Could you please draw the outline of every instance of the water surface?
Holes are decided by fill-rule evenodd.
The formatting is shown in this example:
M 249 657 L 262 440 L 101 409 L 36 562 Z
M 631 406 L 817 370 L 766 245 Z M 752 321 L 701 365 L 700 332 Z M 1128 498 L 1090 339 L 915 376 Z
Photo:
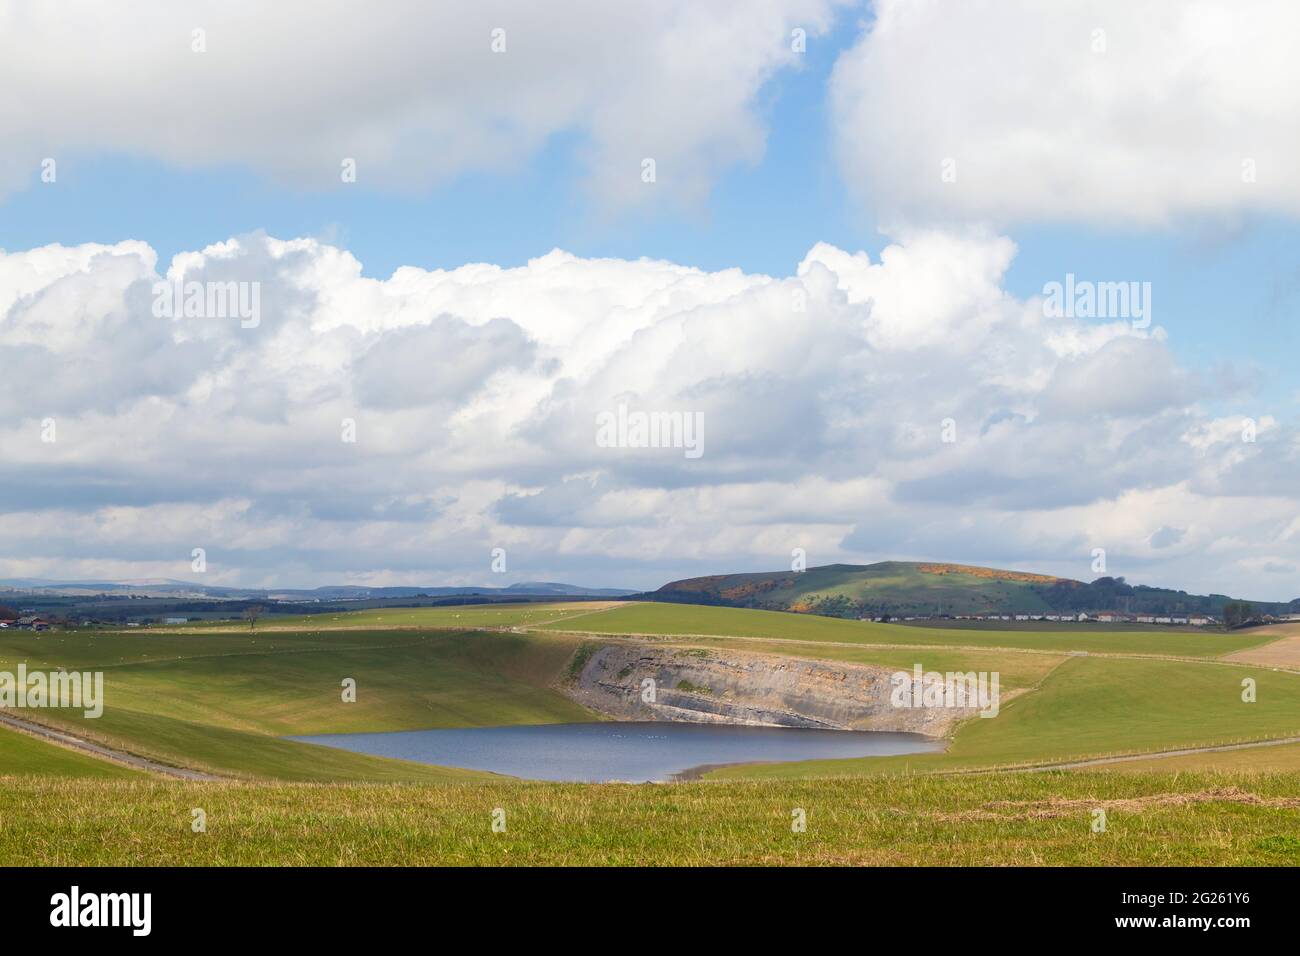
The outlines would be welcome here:
M 585 723 L 320 735 L 289 738 L 366 754 L 437 765 L 483 770 L 527 779 L 592 782 L 623 781 L 666 781 L 701 767 L 721 764 L 898 755 L 942 750 L 944 742 L 915 733 L 867 732 L 656 722 Z

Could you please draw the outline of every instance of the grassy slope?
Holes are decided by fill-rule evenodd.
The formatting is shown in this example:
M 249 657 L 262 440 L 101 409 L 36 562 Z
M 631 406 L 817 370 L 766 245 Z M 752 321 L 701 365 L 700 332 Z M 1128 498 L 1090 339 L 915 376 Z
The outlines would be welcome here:
M 1124 632 L 1064 628 L 1054 631 L 948 630 L 836 619 L 771 611 L 705 606 L 647 603 L 634 603 L 595 613 L 569 623 L 561 622 L 544 626 L 545 630 L 629 634 L 738 636 L 817 641 L 925 646 L 1005 647 L 1065 652 L 1076 650 L 1097 653 L 1129 653 L 1198 656 L 1216 656 L 1261 642 L 1264 638 L 1238 634 L 1142 631 Z
M 821 600 L 839 598 L 871 604 L 885 603 L 899 613 L 940 608 L 951 613 L 984 613 L 1000 611 L 1047 612 L 1050 608 L 1027 580 L 1020 580 L 1014 572 L 1001 572 L 947 565 L 947 574 L 921 570 L 921 565 L 908 562 L 884 562 L 867 566 L 835 565 L 815 567 L 799 573 L 787 572 L 753 573 L 703 577 L 668 584 L 663 590 L 698 593 L 726 603 L 744 605 L 753 602 L 805 609 Z M 1040 586 L 1051 582 L 1040 578 L 1035 582 Z
M 1300 735 L 1300 676 L 1256 668 L 1171 661 L 1076 658 L 1067 661 L 1048 676 L 1037 691 L 1008 702 L 996 719 L 976 718 L 960 726 L 948 753 L 885 758 L 807 762 L 723 768 L 709 775 L 716 778 L 783 777 L 961 769 L 1020 764 L 1232 742 L 1237 740 Z M 1259 700 L 1250 704 L 1240 701 L 1242 677 L 1256 678 Z
M 217 635 L 162 635 L 125 638 L 124 654 L 115 654 L 114 636 L 66 635 L 41 647 L 42 661 L 65 660 L 70 668 L 104 666 L 106 706 L 103 716 L 92 721 L 61 710 L 31 715 L 116 747 L 171 763 L 226 773 L 260 775 L 292 780 L 482 780 L 483 774 L 363 756 L 280 739 L 281 735 L 592 719 L 588 713 L 547 686 L 569 658 L 575 641 L 563 636 L 473 632 L 412 633 L 399 631 L 304 635 L 266 635 L 255 640 Z M 357 703 L 348 705 L 341 700 L 341 681 L 347 676 L 357 681 Z M 19 658 L 21 649 L 6 641 L 0 645 L 0 660 Z M 116 665 L 97 665 L 97 659 L 127 658 Z
M 482 787 L 145 783 L 138 784 L 13 780 L 0 787 L 0 864 L 95 865 L 594 864 L 857 864 L 1300 865 L 1295 806 L 1300 774 L 1257 776 L 1059 774 L 654 785 L 650 786 L 494 783 Z M 207 812 L 207 833 L 195 834 L 189 828 L 194 806 Z M 506 810 L 506 833 L 491 832 L 491 812 L 496 806 Z M 1107 813 L 1107 832 L 1091 832 L 1092 811 L 1101 806 Z M 807 812 L 807 832 L 791 832 L 793 808 Z
M 107 761 L 94 758 L 5 727 L 0 727 L 0 778 L 13 775 L 35 775 L 64 778 L 138 778 L 143 775 L 132 769 Z
M 411 608 L 385 608 L 312 615 L 264 616 L 254 630 L 268 633 L 288 630 L 306 632 L 345 629 L 449 628 L 493 628 L 535 625 L 548 621 L 580 616 L 613 605 L 618 602 L 557 602 Z M 247 625 L 229 621 L 206 621 L 169 628 L 151 628 L 151 630 L 196 631 L 248 631 Z
M 764 597 L 791 603 L 843 596 L 853 600 L 888 600 L 893 607 L 943 607 L 951 613 L 984 613 L 996 611 L 1046 612 L 1050 610 L 1047 604 L 1026 582 L 1015 580 L 998 580 L 967 573 L 923 573 L 916 564 L 904 562 L 887 562 L 864 568 L 848 569 L 834 566 L 810 569 L 794 578 L 795 586 L 775 589 Z
M 0 667 L 19 661 L 105 669 L 109 707 L 100 722 L 80 722 L 95 733 L 175 762 L 309 783 L 193 783 L 57 780 L 58 772 L 119 774 L 132 772 L 0 730 L 0 766 L 41 775 L 0 779 L 0 864 L 397 864 L 462 863 L 650 864 L 785 863 L 970 864 L 1300 864 L 1296 821 L 1300 774 L 1256 773 L 1273 765 L 1300 767 L 1299 746 L 1115 765 L 1104 772 L 900 777 L 897 771 L 954 769 L 1129 749 L 1154 749 L 1233 738 L 1300 733 L 1300 677 L 1259 667 L 942 647 L 938 643 L 891 649 L 825 643 L 874 629 L 851 622 L 721 609 L 647 605 L 648 613 L 693 612 L 658 624 L 694 633 L 705 627 L 812 641 L 811 645 L 746 640 L 742 649 L 948 670 L 1001 670 L 1005 687 L 1040 685 L 1005 705 L 1001 717 L 964 724 L 947 755 L 727 768 L 716 777 L 771 776 L 657 787 L 533 784 L 364 756 L 280 740 L 278 734 L 592 718 L 548 688 L 581 638 L 559 633 L 366 631 L 244 634 L 3 635 Z M 584 617 L 639 632 L 645 619 L 630 608 Z M 1235 776 L 1151 773 L 1206 765 L 1252 771 Z M 1259 681 L 1259 703 L 1240 703 L 1240 678 L 1249 674 Z M 358 680 L 358 703 L 345 706 L 337 696 L 343 675 Z M 508 811 L 508 833 L 492 834 L 488 815 L 498 805 Z M 1094 835 L 1089 826 L 1095 806 L 1107 808 L 1108 832 Z M 191 807 L 208 810 L 208 833 L 190 832 Z M 790 810 L 807 810 L 808 833 L 790 833 Z M 946 639 L 972 643 L 966 631 Z
M 264 653 L 269 650 L 303 650 L 342 645 L 348 638 L 314 633 L 260 635 L 215 633 L 159 634 L 138 632 L 75 631 L 38 633 L 15 631 L 0 632 L 0 667 L 12 670 L 22 661 L 31 669 L 64 666 L 77 669 L 106 669 L 120 665 L 204 656 L 230 656 L 247 653 Z M 360 639 L 352 638 L 350 643 L 358 644 Z
M 589 720 L 593 716 L 550 688 L 582 638 L 564 632 L 566 628 L 622 633 L 749 635 L 783 640 L 746 640 L 736 648 L 910 668 L 917 662 L 929 670 L 1000 671 L 1004 689 L 1039 688 L 1007 704 L 1000 718 L 967 723 L 946 755 L 722 770 L 719 775 L 784 775 L 936 769 L 1047 760 L 1300 732 L 1300 677 L 1255 668 L 1123 658 L 1065 658 L 1060 650 L 1091 640 L 1149 654 L 1171 644 L 1213 654 L 1236 637 L 1179 633 L 1099 634 L 1065 631 L 1036 633 L 946 632 L 769 612 L 696 606 L 641 604 L 594 612 L 590 605 L 419 610 L 422 615 L 481 611 L 495 628 L 505 620 L 545 622 L 570 613 L 584 616 L 525 633 L 408 630 L 401 617 L 388 622 L 402 629 L 369 630 L 352 625 L 376 612 L 343 615 L 338 630 L 225 633 L 196 629 L 173 633 L 7 634 L 0 637 L 0 667 L 17 664 L 104 669 L 108 708 L 97 722 L 47 710 L 41 718 L 72 726 L 103 742 L 168 762 L 229 773 L 293 780 L 472 780 L 483 775 L 372 758 L 279 739 L 282 735 Z M 1235 704 L 1241 675 L 1255 674 L 1261 681 L 1259 704 Z M 339 684 L 347 676 L 358 681 L 358 703 L 342 703 Z M 687 643 L 722 644 L 729 638 L 689 638 Z M 997 650 L 1004 643 L 1044 652 Z M 976 649 L 945 648 L 942 642 L 974 644 Z M 861 646 L 877 642 L 909 644 L 904 647 Z
M 1274 746 L 1153 758 L 1117 763 L 1103 767 L 1109 771 L 1132 773 L 1206 772 L 1213 771 L 1238 772 L 1273 772 L 1277 771 L 1300 772 L 1300 744 L 1284 744 Z M 1092 771 L 1100 768 L 1087 768 Z

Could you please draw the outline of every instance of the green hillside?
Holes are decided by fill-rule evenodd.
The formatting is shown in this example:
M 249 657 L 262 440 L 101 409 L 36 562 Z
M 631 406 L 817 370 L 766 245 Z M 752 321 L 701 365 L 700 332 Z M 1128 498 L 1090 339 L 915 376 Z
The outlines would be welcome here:
M 0 778 L 24 775 L 35 775 L 54 778 L 85 777 L 136 779 L 144 779 L 144 773 L 72 750 L 5 727 L 0 727 Z
M 1064 653 L 1077 652 L 1167 655 L 1190 657 L 1212 657 L 1253 647 L 1278 637 L 1264 628 L 1225 632 L 1219 629 L 1153 628 L 1142 630 L 1101 629 L 1084 625 L 1062 625 L 1040 630 L 979 628 L 956 629 L 844 620 L 755 609 L 636 602 L 591 614 L 577 620 L 557 621 L 536 630 L 576 634 L 678 637 L 753 638 L 798 641 L 814 648 L 820 643 L 923 647 L 1004 648 Z
M 1122 578 L 1101 577 L 1091 583 L 1032 573 L 947 563 L 890 561 L 867 565 L 830 565 L 793 571 L 717 575 L 674 581 L 645 596 L 658 601 L 805 612 L 839 617 L 1074 613 L 1124 610 L 1133 614 L 1219 614 L 1230 598 L 1223 595 L 1195 595 L 1167 589 L 1130 585 Z M 1262 613 L 1285 613 L 1300 601 L 1287 603 L 1253 602 L 1254 609 Z

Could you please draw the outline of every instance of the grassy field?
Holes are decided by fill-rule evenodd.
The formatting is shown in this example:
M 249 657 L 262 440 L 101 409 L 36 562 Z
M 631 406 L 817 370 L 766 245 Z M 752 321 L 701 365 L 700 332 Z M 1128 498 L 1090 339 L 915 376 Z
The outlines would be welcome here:
M 592 715 L 550 687 L 570 657 L 577 640 L 561 635 L 524 635 L 491 631 L 465 632 L 350 631 L 336 634 L 276 634 L 259 637 L 219 635 L 74 635 L 5 637 L 0 644 L 0 662 L 12 667 L 27 649 L 34 649 L 28 666 L 104 669 L 106 705 L 102 717 L 87 720 L 78 713 L 50 709 L 31 716 L 110 746 L 167 763 L 218 773 L 296 780 L 394 780 L 437 781 L 483 778 L 480 773 L 380 759 L 282 739 L 286 735 L 589 720 Z M 342 702 L 342 679 L 356 680 L 356 703 Z
M 591 630 L 616 636 L 652 632 L 661 640 L 781 654 L 910 669 L 999 672 L 1004 691 L 1026 691 L 1005 703 L 1000 717 L 960 725 L 946 754 L 723 768 L 712 772 L 719 777 L 831 775 L 965 769 L 1030 764 L 1300 734 L 1300 676 L 1256 667 L 1128 657 L 1070 656 L 1060 648 L 1086 641 L 1138 641 L 1144 654 L 1167 644 L 1195 642 L 1200 653 L 1221 650 L 1227 635 L 1139 633 L 1135 634 L 948 632 L 753 610 L 661 604 L 629 604 L 602 609 L 582 604 L 562 604 L 368 611 L 338 616 L 335 629 L 228 632 L 201 627 L 167 632 L 13 633 L 0 636 L 0 665 L 105 670 L 108 707 L 97 721 L 60 711 L 44 711 L 39 718 L 129 753 L 227 776 L 302 781 L 456 782 L 483 779 L 483 774 L 375 758 L 283 739 L 299 735 L 596 720 L 556 688 L 579 644 L 592 639 L 569 631 Z M 1240 703 L 1240 680 L 1247 675 L 1259 680 L 1259 702 Z M 461 613 L 476 615 L 482 630 L 440 629 Z M 345 677 L 357 681 L 357 702 L 344 703 L 340 687 Z M 387 627 L 360 626 L 378 615 L 388 619 Z M 421 618 L 429 627 L 415 628 L 406 614 Z
M 1300 743 L 1152 758 L 1115 763 L 1106 767 L 1107 771 L 1135 773 L 1208 772 L 1216 771 L 1242 773 L 1300 772 Z
M 601 609 L 617 606 L 619 602 L 605 601 L 583 602 L 525 603 L 409 608 L 379 608 L 350 612 L 304 615 L 264 616 L 251 630 L 246 623 L 227 621 L 202 621 L 168 627 L 154 626 L 149 631 L 250 631 L 271 632 L 292 631 L 307 632 L 349 629 L 472 628 L 501 628 L 521 626 L 536 626 L 547 622 L 579 617 Z
M 55 709 L 29 715 L 125 751 L 231 778 L 211 785 L 160 779 L 0 728 L 0 863 L 334 864 L 339 863 L 826 863 L 1275 864 L 1300 862 L 1300 745 L 1160 758 L 1050 773 L 965 772 L 1300 734 L 1300 675 L 1257 664 L 1213 659 L 1253 640 L 1232 635 L 1177 632 L 945 631 L 759 611 L 660 604 L 561 605 L 369 611 L 303 627 L 235 631 L 205 626 L 165 631 L 0 634 L 0 666 L 104 670 L 106 711 L 97 721 Z M 699 783 L 647 786 L 528 783 L 472 771 L 378 758 L 286 740 L 287 735 L 597 720 L 556 688 L 580 646 L 601 639 L 579 631 L 619 636 L 651 634 L 650 640 L 910 669 L 998 671 L 1012 696 L 995 719 L 971 719 L 958 727 L 945 754 L 723 767 Z M 488 816 L 495 806 L 507 809 L 508 833 L 492 834 Z M 190 808 L 208 811 L 208 833 L 190 832 Z M 1090 832 L 1094 807 L 1107 808 L 1108 833 Z M 808 832 L 790 833 L 790 811 L 807 810 Z M 1257 680 L 1257 702 L 1241 702 L 1242 678 Z M 341 700 L 343 678 L 356 680 L 357 702 Z M 1255 635 L 1257 646 L 1286 633 Z
M 144 774 L 123 766 L 74 751 L 6 727 L 0 727 L 0 775 L 35 775 L 58 778 L 80 777 L 85 778 L 144 778 Z
M 1187 656 L 1216 656 L 1254 646 L 1270 638 L 1249 633 L 1197 633 L 1186 631 L 1093 631 L 1082 625 L 1054 630 L 953 630 L 856 621 L 772 611 L 660 603 L 630 603 L 575 620 L 544 625 L 544 629 L 614 634 L 694 635 L 772 638 L 804 641 L 923 646 L 955 646 L 1026 649 L 1059 652 L 1119 653 Z
M 878 758 L 726 767 L 711 772 L 708 777 L 720 779 L 941 771 L 1034 764 L 1300 735 L 1300 676 L 1252 668 L 1173 661 L 1072 658 L 1051 673 L 1035 691 L 1008 702 L 996 719 L 975 718 L 960 726 L 947 753 Z M 1244 676 L 1257 680 L 1258 700 L 1252 704 L 1241 701 L 1241 681 Z
M 1252 632 L 1254 636 L 1265 638 L 1264 642 L 1253 647 L 1238 651 L 1228 656 L 1229 659 L 1264 665 L 1300 670 L 1300 625 L 1289 624 L 1278 626 L 1259 628 Z
M 874 864 L 939 865 L 1300 865 L 1300 840 L 1296 828 L 1300 774 L 1258 776 L 1059 773 L 645 786 L 501 783 L 472 786 L 133 783 L 12 779 L 0 786 L 0 865 L 296 865 L 541 864 L 572 865 Z M 207 832 L 191 832 L 192 808 L 207 812 Z M 491 815 L 497 807 L 505 811 L 506 832 L 492 832 Z M 792 832 L 793 810 L 805 811 L 807 832 Z M 1096 808 L 1106 811 L 1106 832 L 1090 829 Z

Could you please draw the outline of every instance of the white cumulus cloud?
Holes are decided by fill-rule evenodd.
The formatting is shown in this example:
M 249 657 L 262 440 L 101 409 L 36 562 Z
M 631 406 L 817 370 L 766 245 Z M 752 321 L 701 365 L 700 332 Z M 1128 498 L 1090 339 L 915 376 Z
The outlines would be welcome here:
M 1046 3 L 1033 0 L 876 0 L 874 23 L 837 64 L 832 83 L 836 136 L 844 175 L 885 222 L 987 222 L 1066 221 L 1113 225 L 1161 226 L 1188 216 L 1238 217 L 1253 212 L 1300 213 L 1300 60 L 1294 53 L 1300 31 L 1300 6 L 1288 0 L 1100 0 L 1086 3 Z
M 652 4 L 609 3 L 602 0 L 453 2 L 449 0 L 392 0 L 361 6 L 350 0 L 200 0 L 184 4 L 147 0 L 116 8 L 88 0 L 48 4 L 0 3 L 0 126 L 6 131 L 0 192 L 35 180 L 44 162 L 106 152 L 150 157 L 190 168 L 243 163 L 293 188 L 339 186 L 345 160 L 354 160 L 357 184 L 395 192 L 443 182 L 469 170 L 507 171 L 524 165 L 557 134 L 573 134 L 580 141 L 589 189 L 604 203 L 633 206 L 652 195 L 686 204 L 700 199 L 718 172 L 760 158 L 766 134 L 754 103 L 760 87 L 778 71 L 798 65 L 790 34 L 796 27 L 815 37 L 829 28 L 837 0 L 718 0 L 705 4 L 674 0 Z M 655 186 L 642 183 L 642 161 L 656 160 Z
M 490 549 L 505 546 L 520 577 L 648 588 L 685 573 L 786 566 L 791 548 L 805 547 L 812 563 L 908 558 L 986 562 L 1088 578 L 1092 547 L 1106 547 L 1113 574 L 1263 598 L 1288 598 L 1286 578 L 1252 570 L 1300 562 L 1295 475 L 1300 436 L 1262 416 L 1251 442 L 1241 439 L 1241 417 L 1206 414 L 1207 385 L 1178 366 L 1159 331 L 1047 316 L 1039 299 L 1021 300 L 1003 287 L 1015 244 L 995 234 L 911 233 L 874 258 L 818 243 L 787 277 L 699 269 L 660 260 L 583 259 L 558 250 L 514 268 L 478 263 L 447 270 L 400 269 L 388 279 L 367 278 L 350 252 L 315 240 L 243 236 L 179 255 L 164 269 L 144 243 L 36 249 L 0 255 L 0 577 L 189 577 L 191 549 L 207 549 L 210 583 L 487 583 Z M 703 416 L 704 455 L 691 459 L 678 447 L 604 447 L 596 439 L 597 416 L 620 407 Z M 155 316 L 154 283 L 258 282 L 262 320 Z

